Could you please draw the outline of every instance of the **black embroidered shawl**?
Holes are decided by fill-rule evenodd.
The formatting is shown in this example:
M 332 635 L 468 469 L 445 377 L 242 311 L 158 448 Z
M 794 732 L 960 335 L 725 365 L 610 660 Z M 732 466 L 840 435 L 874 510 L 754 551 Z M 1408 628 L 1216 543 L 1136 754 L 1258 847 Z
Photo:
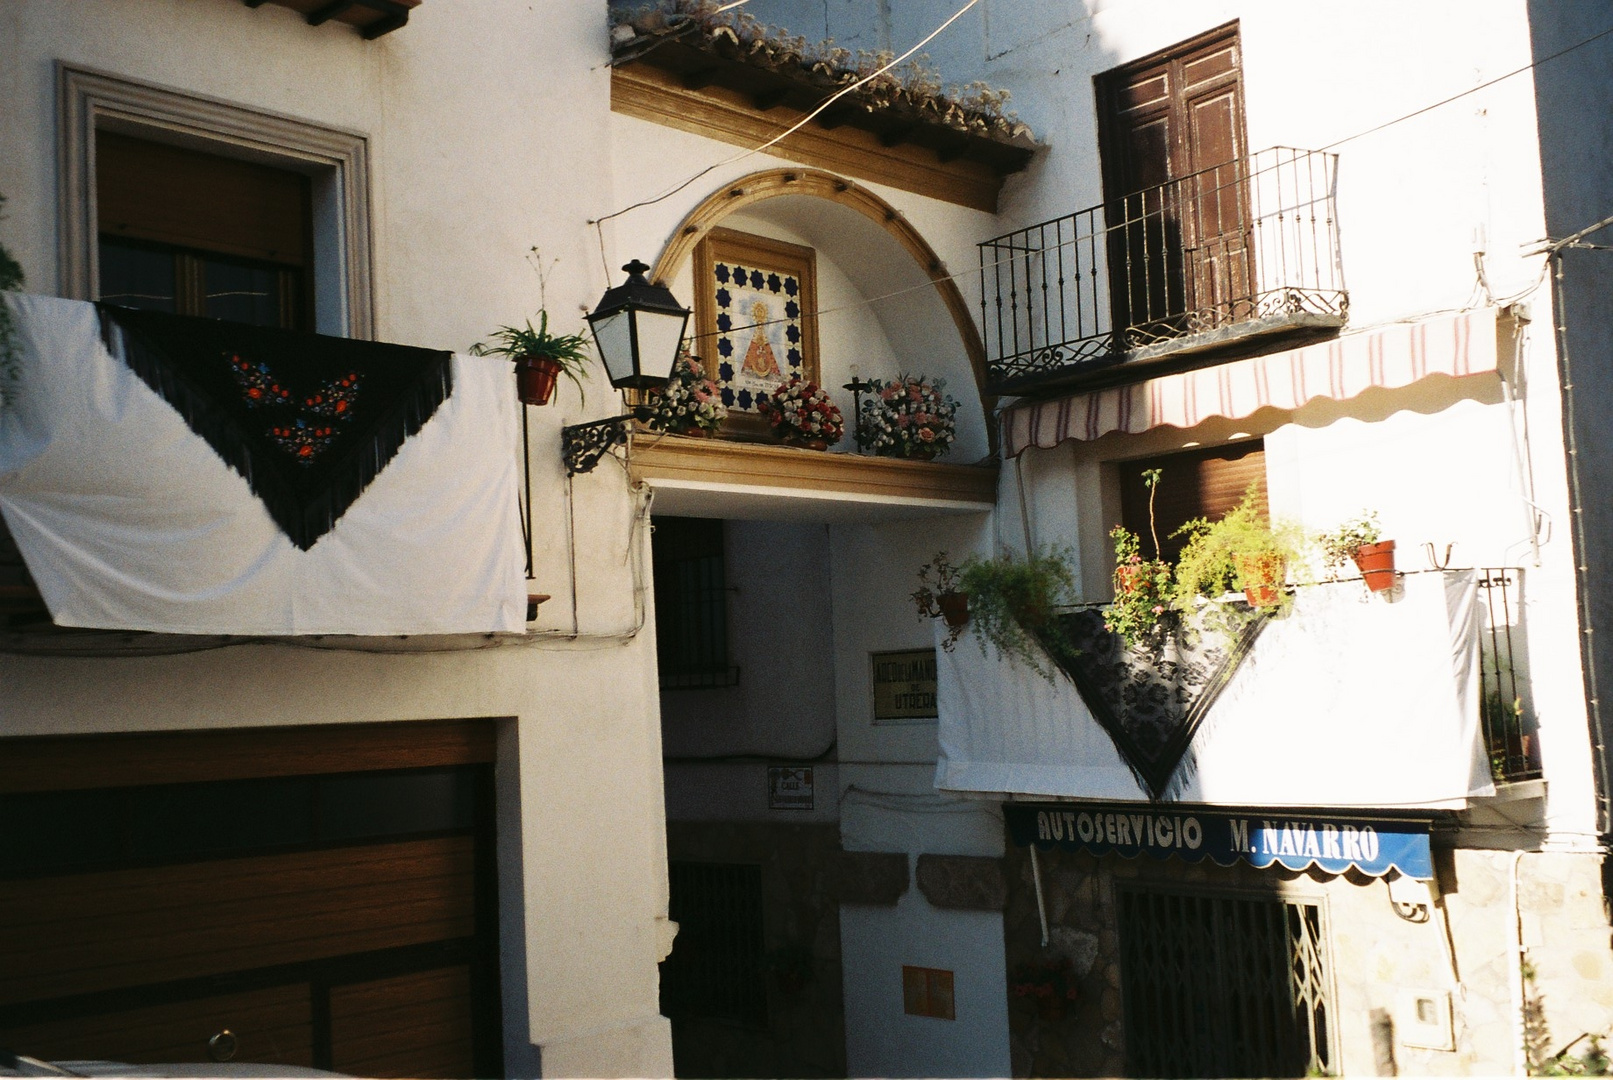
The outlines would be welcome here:
M 1152 800 L 1163 798 L 1185 756 L 1190 772 L 1194 764 L 1189 753 L 1194 735 L 1269 619 L 1265 613 L 1238 605 L 1228 605 L 1209 626 L 1201 619 L 1192 627 L 1174 625 L 1149 641 L 1128 649 L 1122 639 L 1105 627 L 1101 612 L 1091 609 L 1059 617 L 1069 645 L 1049 641 L 1046 651 L 1074 683 L 1091 714 L 1107 732 L 1124 761 Z
M 130 368 L 177 412 L 244 479 L 282 531 L 304 551 L 332 527 L 409 438 L 426 423 L 452 391 L 450 353 L 99 304 L 103 336 L 115 356 L 117 331 L 122 331 L 122 355 Z

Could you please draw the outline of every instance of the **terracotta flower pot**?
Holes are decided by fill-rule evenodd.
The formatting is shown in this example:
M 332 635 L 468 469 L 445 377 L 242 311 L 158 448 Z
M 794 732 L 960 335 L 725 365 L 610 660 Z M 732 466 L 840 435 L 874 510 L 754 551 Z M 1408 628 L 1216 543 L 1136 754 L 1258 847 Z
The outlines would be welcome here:
M 1392 588 L 1396 582 L 1395 561 L 1395 540 L 1388 540 L 1359 547 L 1353 555 L 1353 559 L 1369 589 L 1375 593 Z
M 812 439 L 797 435 L 789 435 L 782 438 L 782 442 L 786 445 L 820 451 L 827 451 L 829 444 L 826 440 L 819 439 Z
M 1237 562 L 1240 576 L 1244 582 L 1244 591 L 1247 602 L 1255 608 L 1275 606 L 1281 600 L 1281 588 L 1285 570 L 1284 560 L 1274 552 L 1250 556 L 1237 555 Z
M 548 357 L 522 356 L 515 361 L 517 378 L 518 397 L 525 405 L 546 406 L 551 400 L 561 369 L 560 362 Z
M 968 595 L 963 593 L 947 592 L 939 595 L 937 602 L 944 620 L 950 628 L 959 628 L 967 624 L 969 618 Z

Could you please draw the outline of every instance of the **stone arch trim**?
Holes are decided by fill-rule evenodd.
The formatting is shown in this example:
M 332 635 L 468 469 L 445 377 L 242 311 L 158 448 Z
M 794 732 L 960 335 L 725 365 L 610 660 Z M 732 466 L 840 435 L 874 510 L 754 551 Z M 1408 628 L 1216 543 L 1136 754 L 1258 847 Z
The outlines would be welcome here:
M 685 260 L 691 258 L 697 244 L 730 214 L 769 199 L 787 195 L 804 195 L 821 198 L 852 208 L 879 225 L 894 238 L 927 275 L 953 321 L 970 362 L 987 429 L 988 446 L 995 455 L 998 443 L 994 413 L 996 398 L 985 391 L 987 375 L 985 351 L 968 305 L 946 267 L 922 236 L 893 205 L 872 192 L 832 173 L 809 169 L 778 169 L 754 173 L 739 179 L 708 196 L 683 219 L 653 266 L 652 280 L 664 283 Z

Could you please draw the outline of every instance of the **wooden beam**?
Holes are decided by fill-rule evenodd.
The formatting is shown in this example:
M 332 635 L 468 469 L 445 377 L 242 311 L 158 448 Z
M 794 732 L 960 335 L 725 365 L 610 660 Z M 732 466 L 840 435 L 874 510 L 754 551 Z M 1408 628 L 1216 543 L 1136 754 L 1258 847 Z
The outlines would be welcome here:
M 910 144 L 886 147 L 873 132 L 850 126 L 831 130 L 807 124 L 767 152 L 795 162 L 878 183 L 995 214 L 1003 176 L 983 162 L 965 159 L 942 163 L 930 149 Z M 787 117 L 762 115 L 747 95 L 717 85 L 694 91 L 682 85 L 680 77 L 640 61 L 612 69 L 612 111 L 746 148 L 757 146 L 774 137 Z

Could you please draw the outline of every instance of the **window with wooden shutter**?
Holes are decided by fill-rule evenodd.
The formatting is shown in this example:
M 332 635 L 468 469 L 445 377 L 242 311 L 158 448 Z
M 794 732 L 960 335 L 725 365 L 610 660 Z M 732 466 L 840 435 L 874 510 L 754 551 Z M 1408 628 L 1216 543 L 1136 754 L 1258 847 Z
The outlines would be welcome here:
M 1150 469 L 1161 469 L 1161 478 L 1153 494 L 1154 527 L 1165 559 L 1176 560 L 1184 541 L 1171 535 L 1191 518 L 1203 517 L 1214 521 L 1236 506 L 1253 484 L 1262 513 L 1267 513 L 1267 492 L 1263 440 L 1254 440 L 1230 445 L 1192 450 L 1118 463 L 1121 495 L 1121 524 L 1140 537 L 1144 558 L 1156 558 L 1149 526 L 1149 492 L 1143 475 Z
M 1115 328 L 1140 328 L 1145 339 L 1200 330 L 1247 318 L 1253 273 L 1250 240 L 1239 33 L 1235 22 L 1096 77 L 1106 219 L 1110 230 L 1111 299 Z
M 100 299 L 131 306 L 293 329 L 312 327 L 312 223 L 310 178 L 302 173 L 134 138 L 110 131 L 95 132 Z

